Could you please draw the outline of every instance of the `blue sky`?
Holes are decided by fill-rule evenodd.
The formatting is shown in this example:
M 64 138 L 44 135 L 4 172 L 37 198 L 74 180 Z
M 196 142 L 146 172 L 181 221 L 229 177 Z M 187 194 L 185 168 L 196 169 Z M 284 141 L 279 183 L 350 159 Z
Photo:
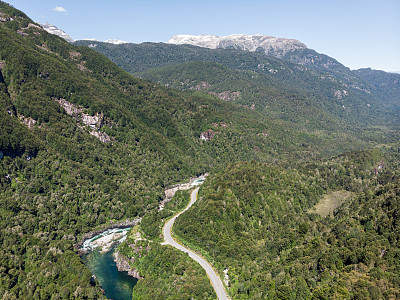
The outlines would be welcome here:
M 74 39 L 94 38 L 100 40 L 113 38 L 138 43 L 147 41 L 156 42 L 166 42 L 171 36 L 179 34 L 202 34 L 225 35 L 237 33 L 252 34 L 264 34 L 278 37 L 293 38 L 299 40 L 318 52 L 329 55 L 352 69 L 367 67 L 389 71 L 400 71 L 400 0 L 247 0 L 204 0 L 200 1 L 180 0 L 116 0 L 110 1 L 92 0 L 9 0 L 8 3 L 23 11 L 36 22 L 43 23 L 48 22 L 62 29 Z

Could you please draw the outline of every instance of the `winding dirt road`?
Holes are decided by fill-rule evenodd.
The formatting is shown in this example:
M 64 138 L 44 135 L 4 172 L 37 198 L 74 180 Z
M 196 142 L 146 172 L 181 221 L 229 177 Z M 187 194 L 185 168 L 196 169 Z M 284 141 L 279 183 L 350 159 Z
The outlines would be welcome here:
M 190 257 L 200 264 L 206 272 L 217 295 L 219 300 L 228 300 L 228 297 L 221 279 L 208 262 L 200 256 L 191 250 L 185 247 L 180 244 L 172 237 L 171 232 L 172 227 L 177 217 L 184 212 L 190 208 L 197 199 L 199 187 L 191 192 L 191 199 L 189 205 L 182 211 L 176 215 L 166 223 L 163 229 L 164 242 L 161 244 L 167 244 L 172 246 L 184 252 L 188 253 L 189 257 Z

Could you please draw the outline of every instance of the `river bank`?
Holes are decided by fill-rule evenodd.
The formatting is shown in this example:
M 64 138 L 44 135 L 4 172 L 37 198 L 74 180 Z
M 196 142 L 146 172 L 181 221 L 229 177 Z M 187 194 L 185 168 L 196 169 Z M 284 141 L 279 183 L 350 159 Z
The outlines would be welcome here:
M 137 219 L 103 225 L 102 227 L 84 234 L 74 246 L 77 252 L 81 255 L 82 259 L 98 280 L 104 290 L 107 297 L 115 299 L 129 299 L 133 287 L 141 277 L 136 269 L 132 266 L 134 262 L 134 258 L 126 257 L 118 252 L 117 245 L 124 242 L 130 229 L 141 222 L 141 217 Z M 165 204 L 171 201 L 177 190 L 187 190 L 202 183 L 205 179 L 207 174 L 198 177 L 192 178 L 186 183 L 174 185 L 164 190 L 164 199 L 159 204 L 159 209 L 162 210 Z M 137 227 L 131 234 L 135 242 L 128 246 L 135 248 L 136 242 L 142 239 L 140 231 Z M 126 289 L 130 289 L 130 294 Z
M 125 228 L 115 228 L 109 229 L 97 235 L 90 239 L 85 240 L 81 247 L 81 251 L 83 251 L 86 253 L 100 247 L 100 252 L 103 253 L 108 252 L 113 244 L 117 242 L 121 243 L 125 239 L 127 234 L 131 227 Z
M 114 255 L 116 252 L 117 245 L 113 245 L 109 251 L 103 253 L 95 249 L 95 250 L 82 255 L 82 259 L 85 264 L 94 275 L 100 286 L 108 299 L 121 300 L 132 300 L 132 290 L 137 283 L 137 279 L 126 272 L 122 272 L 118 268 L 118 264 L 116 264 Z
M 208 173 L 205 174 L 198 177 L 191 177 L 188 183 L 177 184 L 169 187 L 164 191 L 165 195 L 163 201 L 160 202 L 159 206 L 159 210 L 163 209 L 166 203 L 170 202 L 175 194 L 178 190 L 187 190 L 192 188 L 198 185 L 202 184 L 208 175 Z
M 79 242 L 74 245 L 75 250 L 81 255 L 86 253 L 93 249 L 90 247 L 82 247 L 89 240 L 93 240 L 93 238 L 106 232 L 113 229 L 117 229 L 117 228 L 121 230 L 125 229 L 130 228 L 140 223 L 142 218 L 137 218 L 133 220 L 127 220 L 111 224 L 105 225 L 103 227 L 87 233 L 83 235 Z M 114 238 L 110 237 L 111 240 L 105 239 L 97 242 L 99 247 L 102 243 L 102 247 L 109 245 L 111 241 L 116 241 L 117 237 Z M 116 234 L 118 230 L 115 230 Z
M 87 239 L 83 240 L 80 244 L 79 251 L 83 261 L 88 267 L 94 276 L 98 281 L 107 298 L 119 300 L 130 300 L 132 296 L 132 290 L 140 277 L 137 271 L 130 267 L 129 261 L 120 255 L 117 250 L 118 245 L 126 239 L 128 233 L 131 229 L 131 225 L 135 226 L 141 219 L 116 223 L 110 226 L 99 229 L 86 234 Z M 128 226 L 130 227 L 120 228 L 123 226 Z

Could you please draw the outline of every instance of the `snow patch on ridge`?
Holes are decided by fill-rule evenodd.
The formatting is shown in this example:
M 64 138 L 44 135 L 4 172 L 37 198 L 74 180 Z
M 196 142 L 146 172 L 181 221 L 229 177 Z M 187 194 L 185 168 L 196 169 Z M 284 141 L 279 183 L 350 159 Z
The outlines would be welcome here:
M 49 33 L 57 35 L 61 37 L 69 42 L 73 42 L 74 40 L 67 34 L 62 30 L 58 28 L 54 25 L 51 24 L 47 22 L 44 24 L 40 24 L 44 30 L 48 32 Z
M 103 42 L 108 43 L 109 43 L 117 45 L 130 43 L 131 42 L 125 41 L 114 39 L 108 39 Z
M 57 35 L 61 37 L 69 42 L 74 42 L 74 39 L 73 39 L 66 33 L 65 32 L 54 25 L 51 24 L 47 22 L 44 24 L 40 24 L 44 30 L 45 30 L 49 33 Z M 117 45 L 130 43 L 131 42 L 115 39 L 108 39 L 103 42 L 108 43 L 109 43 Z M 89 39 L 84 39 L 82 40 L 98 41 L 97 39 L 93 38 L 87 38 Z
M 212 49 L 223 48 L 231 48 L 249 51 L 251 52 L 260 51 L 277 56 L 283 56 L 286 52 L 293 51 L 297 49 L 307 49 L 306 45 L 294 39 L 278 38 L 272 36 L 264 35 L 231 34 L 233 35 L 223 36 L 222 37 L 211 35 L 175 35 L 166 43 L 179 45 L 188 44 Z

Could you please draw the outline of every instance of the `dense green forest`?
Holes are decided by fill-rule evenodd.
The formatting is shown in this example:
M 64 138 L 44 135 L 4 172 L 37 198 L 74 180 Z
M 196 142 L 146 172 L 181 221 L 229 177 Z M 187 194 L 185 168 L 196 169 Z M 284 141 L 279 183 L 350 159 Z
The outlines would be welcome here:
M 187 45 L 177 45 L 158 43 L 129 44 L 117 45 L 99 42 L 77 41 L 76 44 L 88 46 L 105 55 L 127 71 L 160 84 L 189 92 L 202 91 L 239 105 L 245 109 L 257 111 L 267 119 L 279 121 L 285 128 L 291 128 L 302 135 L 307 144 L 317 145 L 322 155 L 334 155 L 353 149 L 367 148 L 373 143 L 388 143 L 398 140 L 399 124 L 399 100 L 397 91 L 400 75 L 371 70 L 367 71 L 363 70 L 351 71 L 333 59 L 309 49 L 289 52 L 283 60 L 257 52 L 242 51 L 234 49 L 209 49 Z M 304 61 L 304 64 L 292 63 Z M 309 65 L 312 60 L 316 65 Z
M 111 221 L 137 217 L 158 207 L 166 186 L 235 160 L 254 158 L 264 160 L 290 149 L 294 151 L 300 139 L 273 121 L 265 120 L 256 113 L 243 112 L 239 107 L 219 101 L 214 97 L 201 94 L 186 95 L 134 78 L 99 54 L 85 47 L 76 47 L 46 32 L 20 12 L 1 2 L 2 16 L 8 19 L 0 24 L 0 37 L 1 89 L 0 181 L 1 185 L 1 270 L 0 293 L 10 298 L 36 298 L 80 296 L 90 298 L 101 294 L 100 290 L 90 285 L 90 273 L 82 263 L 75 263 L 68 269 L 63 268 L 67 261 L 80 261 L 72 248 L 83 234 Z M 226 122 L 230 126 L 214 130 L 219 133 L 208 143 L 199 140 L 200 133 L 211 128 L 211 122 Z M 269 130 L 277 138 L 261 139 L 256 135 L 263 130 Z M 110 142 L 104 143 L 91 133 L 108 134 Z M 96 125 L 84 123 L 84 116 L 101 119 Z M 287 136 L 283 143 L 278 136 Z M 70 108 L 61 106 L 60 102 L 68 104 Z M 257 144 L 261 151 L 253 150 Z M 67 110 L 73 110 L 72 116 Z
M 229 103 L 202 91 L 181 91 L 142 79 L 135 77 L 89 47 L 73 45 L 47 32 L 21 12 L 0 1 L 0 196 L 0 297 L 6 299 L 91 299 L 104 298 L 100 288 L 78 255 L 76 247 L 85 233 L 128 219 L 142 217 L 143 252 L 132 253 L 129 239 L 119 248 L 123 255 L 136 257 L 134 265 L 143 277 L 134 292 L 136 299 L 202 299 L 213 299 L 215 295 L 203 270 L 184 254 L 158 243 L 163 222 L 188 202 L 188 192 L 179 192 L 161 212 L 158 208 L 166 187 L 207 172 L 212 174 L 201 191 L 201 199 L 187 216 L 203 215 L 197 220 L 179 219 L 176 232 L 182 239 L 212 259 L 220 273 L 226 266 L 230 279 L 229 292 L 236 298 L 297 295 L 329 296 L 336 295 L 399 296 L 398 237 L 398 146 L 387 150 L 383 144 L 398 140 L 395 92 L 388 94 L 386 80 L 373 86 L 382 92 L 383 109 L 370 120 L 368 113 L 360 112 L 359 121 L 355 115 L 353 126 L 342 127 L 344 119 L 338 114 L 331 114 L 309 93 L 314 85 L 318 94 L 337 86 L 314 81 L 321 73 L 304 73 L 296 64 L 259 54 L 245 55 L 237 50 L 210 51 L 198 47 L 155 44 L 143 44 L 135 58 L 141 61 L 136 72 L 177 62 L 187 62 L 207 55 L 213 63 L 194 63 L 206 76 L 214 76 L 215 93 L 229 89 L 241 91 L 257 109 L 248 108 L 244 98 Z M 305 213 L 327 192 L 341 189 L 354 193 L 353 199 L 336 210 L 334 218 Z M 258 74 L 258 65 L 264 62 L 285 70 L 278 81 L 264 70 Z M 275 112 L 266 113 L 257 99 L 270 94 Z M 354 108 L 376 100 L 353 91 Z M 333 254 L 337 258 L 337 269 L 331 268 L 326 259 Z M 301 124 L 314 114 L 326 120 L 310 120 L 310 127 Z M 155 53 L 147 50 L 157 48 L 162 53 L 157 64 L 154 60 Z M 348 151 L 375 147 L 383 149 L 339 154 Z M 200 140 L 201 133 L 208 133 L 213 139 Z M 364 74 L 365 81 L 374 82 L 374 76 Z M 298 266 L 306 273 L 295 275 Z M 357 126 L 361 120 L 368 121 L 364 127 Z M 371 244 L 372 239 L 379 242 L 374 249 Z M 286 87 L 282 93 L 278 88 L 286 83 Z M 221 58 L 226 64 L 215 64 Z M 353 249 L 368 249 L 359 253 Z M 193 64 L 178 66 L 185 69 Z
M 399 144 L 382 152 L 377 150 L 347 153 L 335 158 L 304 165 L 298 169 L 284 168 L 252 162 L 234 164 L 209 178 L 202 188 L 200 198 L 193 208 L 177 219 L 174 229 L 177 236 L 191 247 L 201 251 L 214 262 L 222 276 L 222 270 L 227 269 L 230 280 L 228 289 L 233 299 L 311 299 L 394 299 L 399 297 L 400 271 L 398 242 L 400 237 L 398 218 L 400 195 Z M 308 211 L 324 194 L 337 190 L 351 191 L 351 196 L 331 215 L 325 218 Z
M 128 257 L 134 257 L 136 261 L 134 265 L 138 271 L 146 277 L 140 280 L 133 290 L 133 299 L 216 299 L 215 293 L 204 270 L 195 262 L 185 254 L 176 249 L 147 241 L 137 242 L 136 247 L 140 247 L 144 250 L 141 252 L 127 252 Z
M 237 88 L 227 91 L 234 92 L 239 88 L 244 89 L 243 83 L 233 78 L 228 78 L 232 71 L 215 81 L 216 70 L 209 69 L 204 73 L 204 66 L 189 70 L 193 65 L 184 64 L 190 62 L 212 62 L 220 64 L 232 70 L 253 72 L 253 78 L 247 78 L 246 96 L 241 101 L 250 106 L 254 103 L 256 108 L 260 110 L 277 96 L 279 100 L 286 97 L 286 101 L 294 101 L 292 105 L 296 106 L 303 102 L 306 107 L 313 109 L 317 108 L 342 121 L 341 130 L 348 129 L 352 126 L 362 127 L 367 124 L 388 124 L 395 125 L 399 124 L 398 109 L 399 95 L 395 93 L 400 75 L 371 70 L 369 76 L 362 70 L 352 71 L 332 58 L 309 49 L 297 50 L 289 52 L 281 59 L 258 52 L 251 52 L 232 49 L 210 49 L 187 45 L 178 45 L 159 43 L 148 43 L 115 45 L 106 43 L 89 41 L 77 41 L 76 44 L 90 46 L 95 50 L 105 55 L 122 68 L 133 74 L 137 74 L 167 84 L 175 83 L 175 87 L 188 88 L 186 81 L 196 81 L 200 78 L 212 85 L 216 84 L 215 89 L 222 82 L 229 83 L 229 87 Z M 266 86 L 261 93 L 258 92 L 260 80 Z M 299 113 L 303 113 L 301 104 L 298 109 Z M 296 118 L 295 114 L 291 112 L 289 117 Z M 239 76 L 243 82 L 243 74 L 239 73 Z M 192 75 L 199 73 L 200 77 Z M 286 104 L 285 109 L 291 109 Z M 185 74 L 180 73 L 183 68 Z M 258 83 L 257 89 L 253 86 Z
M 227 164 L 233 160 L 257 159 L 263 161 L 286 157 L 290 153 L 295 157 L 307 157 L 310 150 L 304 143 L 303 137 L 273 120 L 265 120 L 258 112 L 244 111 L 239 107 L 200 93 L 186 94 L 153 84 L 133 77 L 93 50 L 72 45 L 57 37 L 49 34 L 19 11 L 1 2 L 0 9 L 5 22 L 0 23 L 0 98 L 1 104 L 0 117 L 0 155 L 1 263 L 0 294 L 8 298 L 89 297 L 101 296 L 100 288 L 90 285 L 90 273 L 77 256 L 73 247 L 85 233 L 114 221 L 134 218 L 156 209 L 166 186 Z M 215 137 L 207 142 L 199 140 L 200 133 L 212 128 L 216 132 Z M 84 123 L 87 118 L 99 119 L 95 124 Z M 108 135 L 109 142 L 102 141 L 95 136 Z M 227 127 L 213 128 L 214 123 L 226 123 Z M 267 130 L 270 137 L 264 138 L 258 134 Z
M 160 211 L 155 211 L 146 215 L 140 225 L 129 233 L 127 240 L 119 246 L 118 251 L 122 255 L 129 261 L 132 266 L 143 278 L 139 280 L 133 291 L 133 299 L 216 299 L 216 295 L 203 269 L 194 261 L 185 254 L 170 246 L 161 246 L 158 242 L 160 241 L 159 236 L 164 221 L 175 213 L 182 209 L 188 204 L 191 194 L 187 191 L 178 191 L 170 202 L 166 203 L 164 209 Z M 138 240 L 135 235 L 138 231 L 146 234 Z
M 238 104 L 249 109 L 254 109 L 269 119 L 277 119 L 283 122 L 286 126 L 307 133 L 322 149 L 324 144 L 331 144 L 332 139 L 339 138 L 345 143 L 343 136 L 352 139 L 349 144 L 355 144 L 364 141 L 388 142 L 393 140 L 397 133 L 399 122 L 393 120 L 387 109 L 382 107 L 386 105 L 382 99 L 364 99 L 356 95 L 357 102 L 348 95 L 344 96 L 337 94 L 337 99 L 327 91 L 340 90 L 340 85 L 323 83 L 310 79 L 315 85 L 324 85 L 325 92 L 318 92 L 313 89 L 313 95 L 303 89 L 292 87 L 282 83 L 283 80 L 262 72 L 231 69 L 221 64 L 210 62 L 194 61 L 185 63 L 148 70 L 138 74 L 142 77 L 167 86 L 182 90 L 200 90 L 217 96 L 224 100 Z M 366 127 L 367 124 L 382 124 L 383 120 L 385 127 Z M 394 105 L 390 108 L 397 112 L 399 108 Z M 393 77 L 390 82 L 396 82 Z

